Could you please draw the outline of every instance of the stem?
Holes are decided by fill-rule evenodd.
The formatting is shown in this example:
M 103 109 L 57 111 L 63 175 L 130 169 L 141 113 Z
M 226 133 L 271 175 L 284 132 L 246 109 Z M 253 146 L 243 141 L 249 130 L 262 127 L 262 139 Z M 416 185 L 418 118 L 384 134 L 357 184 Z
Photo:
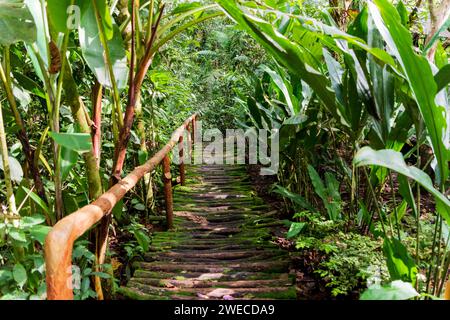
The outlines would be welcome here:
M 369 189 L 371 193 L 374 200 L 374 203 L 379 215 L 381 224 L 382 225 L 382 229 L 385 236 L 387 239 L 387 235 L 383 220 L 383 217 L 381 209 L 376 198 L 376 194 L 375 193 L 372 185 L 366 168 L 364 167 L 363 166 L 363 170 L 365 174 L 367 181 L 368 181 Z M 370 230 L 370 225 L 368 227 Z
M 4 177 L 6 187 L 6 191 L 8 207 L 8 212 L 10 216 L 18 216 L 13 189 L 11 178 L 9 162 L 8 148 L 6 138 L 6 134 L 5 132 L 2 112 L 2 106 L 0 101 L 0 150 L 2 158 Z
M 64 84 L 66 96 L 65 101 L 71 108 L 72 114 L 79 127 L 81 132 L 84 133 L 91 134 L 91 126 L 86 117 L 84 104 L 78 92 L 75 81 L 69 68 L 65 68 L 65 79 Z M 91 150 L 83 154 L 83 156 L 85 163 L 87 175 L 89 191 L 89 199 L 94 200 L 101 196 L 103 191 L 99 168 L 97 165 L 97 159 L 93 150 Z
M 396 229 L 399 242 L 400 241 L 401 241 L 400 227 L 399 225 L 398 216 L 397 205 L 396 196 L 395 196 L 393 180 L 392 176 L 392 172 L 393 171 L 389 170 L 389 177 L 391 189 L 392 197 L 393 195 L 394 207 L 394 212 L 396 224 Z
M 67 64 L 66 53 L 68 45 L 69 33 L 67 32 L 63 38 L 63 42 L 60 54 L 61 54 L 62 60 L 61 68 L 57 82 L 57 86 L 56 95 L 52 110 L 52 131 L 58 133 L 60 132 L 60 109 L 62 93 L 62 89 L 63 85 L 66 66 Z M 55 190 L 55 209 L 56 215 L 59 220 L 63 218 L 63 209 L 62 188 L 61 165 L 61 146 L 54 141 L 54 160 L 55 172 L 54 176 Z
M 93 104 L 93 116 L 92 133 L 93 153 L 96 160 L 97 165 L 98 169 L 100 167 L 101 145 L 101 126 L 102 92 L 102 86 L 97 80 L 94 86 L 92 102 Z
M 147 29 L 145 43 L 148 44 L 149 42 L 152 31 L 153 22 L 154 10 L 154 0 L 151 0 L 150 5 L 149 12 L 149 16 L 147 25 Z
M 434 269 L 434 279 L 433 294 L 435 294 L 437 289 L 439 285 L 439 274 L 441 247 L 441 241 L 442 233 L 443 221 L 444 220 L 439 217 L 439 231 L 437 237 L 437 244 L 438 248 L 436 256 L 436 261 Z
M 430 265 L 428 269 L 427 276 L 426 293 L 429 293 L 429 289 L 431 281 L 432 271 L 432 262 L 434 255 L 435 251 L 436 241 L 438 231 L 439 219 L 439 215 L 437 215 L 437 221 L 436 219 L 435 229 L 433 235 L 432 247 L 431 258 Z
M 34 162 L 35 152 L 31 146 L 27 133 L 12 90 L 12 82 L 9 71 L 10 67 L 9 48 L 7 47 L 4 52 L 4 65 L 7 72 L 4 71 L 1 62 L 0 65 L 0 78 L 3 84 L 10 107 L 14 116 L 15 121 L 18 128 L 17 136 L 22 145 L 23 151 L 32 177 L 34 181 L 36 191 L 40 198 L 46 203 L 48 203 L 46 196 L 44 186 L 39 171 L 38 164 Z
M 118 116 L 117 119 L 118 119 L 119 129 L 123 126 L 123 117 L 121 108 L 120 103 L 120 96 L 115 77 L 113 70 L 113 66 L 111 61 L 109 47 L 104 30 L 102 21 L 96 2 L 96 0 L 92 0 L 92 2 L 95 13 L 97 24 L 99 31 L 99 37 L 105 52 L 105 57 L 112 88 L 114 105 Z
M 151 51 L 155 38 L 158 26 L 162 17 L 164 9 L 163 5 L 154 27 L 153 28 L 151 37 L 146 52 L 139 65 L 137 73 L 131 78 L 133 68 L 130 68 L 130 86 L 129 99 L 125 113 L 124 124 L 120 131 L 119 140 L 115 148 L 114 161 L 114 165 L 110 183 L 113 184 L 117 183 L 120 179 L 126 155 L 126 150 L 130 136 L 132 126 L 134 121 L 136 101 L 140 100 L 140 90 L 145 76 L 151 64 L 152 58 Z M 133 36 L 135 31 L 135 23 L 132 24 Z M 133 10 L 132 17 L 133 22 L 134 22 L 135 14 Z M 134 48 L 132 53 L 134 56 Z M 133 57 L 130 61 L 134 61 Z
M 416 264 L 419 265 L 420 261 L 419 253 L 420 239 L 420 223 L 421 201 L 421 193 L 420 186 L 418 183 L 416 184 L 417 202 L 416 227 Z M 416 152 L 417 162 L 417 166 L 419 169 L 421 164 L 420 149 L 420 143 L 419 134 L 421 131 L 421 122 L 420 120 L 419 129 L 419 133 L 417 133 L 417 148 Z M 416 285 L 418 289 L 418 280 L 416 284 Z

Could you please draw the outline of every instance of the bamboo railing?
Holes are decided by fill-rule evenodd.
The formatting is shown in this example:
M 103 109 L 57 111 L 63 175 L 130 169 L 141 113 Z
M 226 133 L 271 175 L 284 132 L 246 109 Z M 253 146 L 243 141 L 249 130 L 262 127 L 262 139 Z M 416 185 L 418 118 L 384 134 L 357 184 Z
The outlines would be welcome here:
M 166 209 L 167 228 L 173 228 L 173 204 L 169 152 L 179 143 L 181 185 L 185 183 L 185 176 L 183 158 L 183 134 L 186 129 L 194 135 L 197 115 L 195 114 L 190 117 L 173 133 L 170 141 L 146 163 L 136 168 L 124 178 L 94 201 L 60 220 L 52 229 L 46 237 L 45 246 L 46 279 L 47 287 L 47 300 L 73 300 L 72 277 L 72 252 L 74 242 L 104 217 L 110 214 L 115 205 L 135 186 L 144 175 L 152 171 L 162 162 L 163 166 L 163 175 Z M 193 143 L 188 143 L 188 147 L 192 148 Z

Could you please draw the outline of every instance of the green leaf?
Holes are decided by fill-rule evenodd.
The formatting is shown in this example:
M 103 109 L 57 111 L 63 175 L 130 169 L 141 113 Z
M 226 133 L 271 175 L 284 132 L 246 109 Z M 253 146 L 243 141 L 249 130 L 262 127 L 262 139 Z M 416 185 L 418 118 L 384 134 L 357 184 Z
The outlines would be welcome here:
M 14 279 L 21 289 L 22 289 L 25 284 L 27 280 L 27 273 L 25 269 L 22 264 L 18 263 L 14 266 L 13 271 L 13 277 Z
M 23 0 L 0 0 L 0 45 L 9 45 L 19 41 L 23 41 L 29 43 L 31 43 L 35 41 L 36 34 L 34 21 L 30 11 Z
M 80 19 L 86 10 L 90 1 L 82 0 L 47 0 L 47 9 L 48 17 L 54 30 L 58 32 L 64 33 L 68 33 L 68 22 L 76 24 L 78 22 L 74 19 Z M 76 11 L 69 10 L 71 5 L 76 6 L 79 10 L 79 12 L 75 10 Z M 80 14 L 81 15 L 78 17 L 74 15 Z M 103 23 L 109 23 L 109 21 Z
M 15 229 L 11 229 L 8 234 L 9 234 L 9 236 L 15 240 L 20 242 L 25 243 L 27 242 L 27 239 L 25 234 L 22 230 L 13 228 Z
M 66 147 L 62 147 L 61 150 L 61 172 L 62 180 L 64 181 L 67 177 L 72 169 L 77 164 L 78 158 L 79 156 L 77 152 Z
M 33 17 L 34 21 L 36 25 L 35 36 L 36 41 L 32 45 L 31 43 L 26 46 L 28 54 L 30 57 L 37 74 L 42 81 L 44 82 L 42 71 L 38 59 L 33 50 L 31 46 L 37 46 L 37 53 L 42 59 L 45 68 L 48 68 L 48 40 L 47 35 L 49 34 L 47 17 L 43 15 L 42 5 L 41 7 L 42 2 L 34 0 L 24 0 Z
M 248 110 L 252 119 L 253 119 L 254 124 L 259 128 L 264 128 L 262 121 L 262 118 L 261 113 L 258 107 L 257 103 L 254 98 L 249 96 L 247 99 L 247 104 Z
M 401 22 L 403 26 L 407 27 L 409 22 L 409 14 L 405 6 L 402 1 L 399 1 L 399 2 L 396 7 L 397 10 L 401 18 Z
M 435 189 L 431 179 L 425 172 L 413 166 L 409 166 L 405 163 L 402 153 L 391 150 L 380 150 L 376 151 L 369 147 L 364 147 L 359 150 L 354 159 L 353 162 L 357 167 L 364 166 L 369 166 L 373 165 L 388 168 L 414 180 L 417 182 L 435 197 L 437 204 L 442 204 L 442 209 L 440 213 L 445 220 L 450 224 L 450 202 L 446 196 Z
M 30 230 L 30 234 L 33 238 L 33 239 L 37 241 L 42 245 L 44 245 L 46 236 L 50 231 L 53 228 L 49 226 L 39 225 L 34 225 Z
M 300 234 L 306 225 L 306 223 L 302 222 L 293 222 L 290 226 L 290 228 L 287 234 L 287 239 L 292 238 Z
M 148 151 L 146 150 L 139 150 L 138 153 L 139 164 L 142 165 L 148 160 Z
M 90 275 L 93 276 L 97 276 L 104 279 L 110 279 L 111 277 L 111 275 L 107 273 L 103 272 L 91 272 Z
M 298 106 L 294 105 L 291 96 L 291 91 L 289 90 L 285 81 L 278 73 L 268 67 L 262 64 L 261 69 L 269 75 L 272 79 L 276 86 L 280 89 L 283 94 L 291 116 L 295 115 L 299 110 L 298 111 Z
M 307 169 L 316 193 L 323 201 L 327 201 L 327 193 L 325 187 L 322 180 L 319 175 L 315 169 L 315 168 L 310 165 L 308 165 Z
M 419 295 L 411 283 L 402 281 L 401 280 L 397 280 L 383 286 L 376 284 L 370 287 L 360 296 L 360 300 L 407 300 L 419 296 Z
M 418 270 L 413 259 L 408 252 L 406 247 L 398 240 L 394 238 L 392 239 L 385 238 L 383 245 L 383 253 L 385 253 L 387 266 L 392 280 L 401 280 L 409 282 L 415 285 Z
M 49 216 L 51 216 L 51 212 L 46 203 L 35 193 L 30 190 L 24 186 L 22 186 L 23 190 L 25 190 L 26 193 L 29 194 L 31 199 L 37 204 L 38 204 L 41 209 Z
M 192 2 L 188 3 L 183 3 L 179 5 L 174 9 L 172 10 L 171 15 L 174 15 L 182 13 L 198 8 L 202 6 L 203 5 L 199 2 Z
M 216 2 L 223 8 L 225 12 L 241 26 L 271 54 L 281 64 L 294 74 L 305 81 L 315 92 L 324 105 L 335 117 L 339 119 L 339 115 L 336 109 L 336 105 L 334 93 L 328 86 L 328 79 L 318 71 L 314 69 L 306 63 L 305 54 L 299 46 L 278 32 L 272 24 L 246 13 L 236 4 L 235 0 L 217 0 Z
M 132 207 L 139 211 L 145 211 L 146 208 L 144 204 L 140 203 L 138 203 L 136 204 Z
M 20 184 L 23 178 L 24 174 L 22 167 L 18 160 L 13 157 L 10 156 L 8 157 L 9 163 L 11 180 L 16 182 Z M 3 170 L 3 162 L 1 154 L 0 157 L 0 170 Z
M 410 32 L 401 23 L 401 19 L 397 11 L 389 1 L 385 0 L 373 0 L 373 2 L 368 2 L 369 10 L 374 22 L 387 45 L 401 64 L 410 87 L 421 113 L 428 131 L 431 140 L 434 153 L 438 163 L 439 173 L 437 176 L 441 177 L 442 182 L 446 180 L 448 176 L 448 163 L 450 142 L 449 135 L 449 128 L 447 122 L 447 112 L 446 107 L 435 104 L 435 99 L 437 92 L 437 88 L 430 65 L 426 58 L 418 55 L 414 53 L 412 38 Z
M 11 271 L 7 270 L 0 270 L 0 282 L 2 285 L 8 283 L 9 281 L 13 279 L 13 275 Z
M 79 29 L 80 46 L 84 57 L 87 63 L 99 82 L 108 88 L 112 88 L 112 84 L 109 71 L 105 57 L 106 53 L 102 44 L 94 11 L 92 7 L 89 8 L 82 17 L 81 23 Z M 114 36 L 107 41 L 110 56 L 109 59 L 112 64 L 113 74 L 119 90 L 125 88 L 127 84 L 128 74 L 128 69 L 126 53 L 121 34 L 117 25 L 113 24 L 112 29 Z
M 67 26 L 68 16 L 67 12 L 67 8 L 71 5 L 74 0 L 47 0 L 47 9 L 48 17 L 52 24 L 55 30 L 62 33 L 66 33 L 68 31 Z
M 75 197 L 70 191 L 72 190 L 63 190 L 63 198 L 64 208 L 67 213 L 72 213 L 78 210 L 79 208 L 79 206 L 76 195 Z
M 285 188 L 278 185 L 276 185 L 273 191 L 273 192 L 278 194 L 293 201 L 296 204 L 303 208 L 308 210 L 312 212 L 316 212 L 317 210 L 312 207 L 303 197 L 297 194 L 291 192 Z
M 434 77 L 437 87 L 437 92 L 439 92 L 447 86 L 450 82 L 450 64 L 447 64 L 439 70 L 439 71 Z
M 31 216 L 26 216 L 21 219 L 20 222 L 22 228 L 28 228 L 32 226 L 38 225 L 44 222 L 45 222 L 45 217 L 41 215 L 35 215 Z
M 136 230 L 133 232 L 137 241 L 144 251 L 147 251 L 149 247 L 150 243 L 150 239 L 143 231 L 139 230 Z
M 418 212 L 417 207 L 411 187 L 408 180 L 405 176 L 400 174 L 399 176 L 398 174 L 399 188 L 399 192 L 404 200 L 405 200 L 413 212 L 415 217 L 419 216 L 418 215 Z
M 91 150 L 92 146 L 91 136 L 89 134 L 81 133 L 65 133 L 49 132 L 49 136 L 58 144 L 70 150 L 77 151 L 75 152 L 82 153 L 87 152 Z
M 33 80 L 19 72 L 13 72 L 14 79 L 17 80 L 18 84 L 31 93 L 44 99 L 45 99 L 45 94 L 41 86 L 38 84 Z

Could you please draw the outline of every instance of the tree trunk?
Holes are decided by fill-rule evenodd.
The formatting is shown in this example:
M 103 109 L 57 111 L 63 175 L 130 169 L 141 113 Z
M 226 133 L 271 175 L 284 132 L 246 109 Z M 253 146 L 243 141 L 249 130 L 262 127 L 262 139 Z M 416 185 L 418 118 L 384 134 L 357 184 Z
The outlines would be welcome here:
M 101 144 L 101 127 L 102 95 L 102 85 L 97 81 L 94 86 L 92 99 L 93 109 L 93 114 L 92 135 L 93 153 L 96 160 L 97 167 L 100 168 Z

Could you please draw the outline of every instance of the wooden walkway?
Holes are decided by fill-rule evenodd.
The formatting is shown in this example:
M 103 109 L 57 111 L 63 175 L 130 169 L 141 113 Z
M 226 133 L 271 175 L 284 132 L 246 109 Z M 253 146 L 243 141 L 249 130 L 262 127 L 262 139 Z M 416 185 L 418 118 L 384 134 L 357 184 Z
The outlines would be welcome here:
M 178 186 L 174 189 L 175 229 L 169 232 L 159 232 L 152 234 L 152 245 L 143 262 L 137 263 L 135 273 L 126 286 L 119 289 L 119 296 L 130 299 L 292 299 L 296 299 L 296 295 L 293 276 L 289 275 L 289 254 L 272 243 L 270 225 L 277 222 L 270 210 L 255 194 L 251 186 L 244 166 L 201 165 L 203 166 L 187 166 L 187 187 Z

